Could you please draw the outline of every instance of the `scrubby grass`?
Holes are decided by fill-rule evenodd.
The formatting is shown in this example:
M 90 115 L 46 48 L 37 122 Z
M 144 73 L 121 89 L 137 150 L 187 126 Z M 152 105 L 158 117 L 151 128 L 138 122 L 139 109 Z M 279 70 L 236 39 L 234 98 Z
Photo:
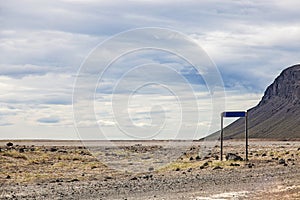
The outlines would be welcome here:
M 3 153 L 2 152 L 2 156 L 9 157 L 17 159 L 22 159 L 26 160 L 28 159 L 27 156 L 22 153 L 19 153 L 19 152 L 15 150 L 10 150 L 12 151 L 7 151 Z
M 68 153 L 47 151 L 46 148 L 36 148 L 35 151 L 26 151 L 21 153 L 17 150 L 11 149 L 0 152 L 0 182 L 2 181 L 15 183 L 30 182 L 37 182 L 61 180 L 69 181 L 75 178 L 79 180 L 86 180 L 98 178 L 104 175 L 112 172 L 105 165 L 100 162 L 89 153 L 78 150 L 74 147 L 74 149 L 68 149 Z
M 158 170 L 159 172 L 174 171 L 184 171 L 190 169 L 190 168 L 195 169 L 200 169 L 201 166 L 203 166 L 203 169 L 212 169 L 216 167 L 228 168 L 232 168 L 231 164 L 240 164 L 242 167 L 242 163 L 243 165 L 244 161 L 227 161 L 207 160 L 203 160 L 201 161 L 175 161 L 166 166 L 163 167 Z M 236 166 L 235 166 L 233 167 L 238 167 Z
M 185 170 L 186 170 L 190 168 L 195 168 L 200 167 L 203 162 L 197 162 L 181 161 L 176 161 L 174 162 L 173 162 L 168 165 L 164 166 L 157 171 L 161 172 L 170 171 L 175 171 L 176 169 Z

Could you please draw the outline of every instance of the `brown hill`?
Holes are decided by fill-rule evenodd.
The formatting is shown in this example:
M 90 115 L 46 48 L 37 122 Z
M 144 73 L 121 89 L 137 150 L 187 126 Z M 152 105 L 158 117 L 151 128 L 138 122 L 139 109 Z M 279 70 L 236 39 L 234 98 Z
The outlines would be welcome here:
M 249 120 L 249 137 L 251 138 L 289 140 L 300 140 L 300 65 L 295 65 L 284 70 L 266 90 L 262 99 L 258 105 L 248 110 Z M 224 129 L 224 139 L 239 139 L 244 138 L 244 119 L 240 118 L 231 124 Z M 209 135 L 207 139 L 214 139 L 219 137 L 219 132 Z

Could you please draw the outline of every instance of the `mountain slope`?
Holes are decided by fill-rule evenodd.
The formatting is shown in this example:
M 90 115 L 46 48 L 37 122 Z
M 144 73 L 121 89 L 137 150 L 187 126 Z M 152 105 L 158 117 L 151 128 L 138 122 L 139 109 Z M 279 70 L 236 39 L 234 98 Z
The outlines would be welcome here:
M 249 120 L 249 138 L 259 138 L 278 139 L 287 140 L 300 139 L 300 65 L 295 65 L 284 70 L 267 89 L 262 99 L 258 105 L 248 110 Z M 239 139 L 244 138 L 244 119 L 241 118 L 231 124 L 224 129 L 224 139 Z M 220 135 L 218 131 L 207 138 L 210 139 L 216 138 Z

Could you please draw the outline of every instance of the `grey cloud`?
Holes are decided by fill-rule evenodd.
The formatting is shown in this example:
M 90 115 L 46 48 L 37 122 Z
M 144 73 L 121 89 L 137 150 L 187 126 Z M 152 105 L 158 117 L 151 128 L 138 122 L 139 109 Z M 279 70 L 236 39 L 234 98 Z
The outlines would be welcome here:
M 12 106 L 23 105 L 19 108 L 21 112 L 27 109 L 46 112 L 31 120 L 39 123 L 58 124 L 64 117 L 64 113 L 58 118 L 45 117 L 51 108 L 60 111 L 71 105 L 73 76 L 89 51 L 99 43 L 113 35 L 125 30 L 147 26 L 164 27 L 180 31 L 193 37 L 207 52 L 215 62 L 221 71 L 227 91 L 238 91 L 243 94 L 252 93 L 260 93 L 274 78 L 284 68 L 299 62 L 300 52 L 299 28 L 300 22 L 299 1 L 294 0 L 281 2 L 276 0 L 266 1 L 253 0 L 245 1 L 241 0 L 229 1 L 216 0 L 208 1 L 174 1 L 170 0 L 162 1 L 157 0 L 149 1 L 125 1 L 68 0 L 46 1 L 28 0 L 21 1 L 15 0 L 1 2 L 0 60 L 0 85 L 1 91 L 0 102 L 4 102 Z M 181 73 L 195 85 L 202 82 L 193 70 L 182 70 Z M 120 70 L 116 68 L 110 71 L 111 77 L 107 77 L 108 85 L 102 88 L 102 92 L 110 93 L 110 78 L 120 77 Z M 140 56 L 130 57 L 131 61 L 127 60 L 128 66 L 146 62 L 150 59 Z M 153 55 L 154 61 L 172 65 L 168 60 Z M 8 126 L 21 118 L 8 119 L 7 123 L 3 122 L 0 126 Z M 169 76 L 167 82 L 176 84 L 176 80 Z M 152 72 L 154 76 L 163 75 L 157 70 Z M 33 130 L 35 125 L 30 124 L 28 130 Z M 16 122 L 20 126 L 19 131 L 23 129 L 23 124 Z M 9 116 L 8 112 L 3 112 L 4 116 Z M 100 95 L 96 98 L 100 98 L 104 95 Z M 40 129 L 35 133 L 41 133 Z M 117 43 L 116 47 L 121 44 Z
M 12 123 L 6 122 L 8 123 L 4 122 L 0 122 L 0 126 L 12 126 L 14 124 Z
M 60 122 L 60 119 L 57 117 L 49 117 L 45 118 L 41 118 L 37 120 L 37 122 L 42 123 L 51 124 L 55 124 Z

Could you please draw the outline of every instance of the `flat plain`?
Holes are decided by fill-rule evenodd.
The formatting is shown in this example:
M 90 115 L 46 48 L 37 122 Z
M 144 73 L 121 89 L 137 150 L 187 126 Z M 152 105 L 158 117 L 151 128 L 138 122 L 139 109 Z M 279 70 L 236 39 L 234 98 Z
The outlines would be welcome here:
M 220 162 L 220 149 L 219 142 L 196 141 L 87 141 L 83 143 L 79 141 L 63 141 L 26 140 L 22 141 L 14 141 L 7 147 L 8 141 L 0 141 L 0 199 L 192 199 L 196 200 L 209 199 L 271 199 L 300 199 L 300 141 L 267 141 L 249 140 L 249 161 L 245 161 L 245 146 L 244 141 L 224 141 L 224 160 Z

